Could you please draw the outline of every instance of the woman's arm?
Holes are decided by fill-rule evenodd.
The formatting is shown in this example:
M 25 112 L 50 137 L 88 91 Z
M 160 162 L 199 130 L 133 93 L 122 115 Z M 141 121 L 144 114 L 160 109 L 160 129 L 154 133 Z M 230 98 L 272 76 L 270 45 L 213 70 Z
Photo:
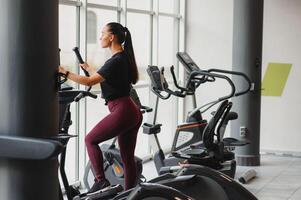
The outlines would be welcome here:
M 59 72 L 64 73 L 62 74 L 67 74 L 67 78 L 77 83 L 88 86 L 92 86 L 99 83 L 104 81 L 105 80 L 101 75 L 96 72 L 96 69 L 93 73 L 91 70 L 91 75 L 88 77 L 76 74 L 77 73 L 70 72 L 65 69 L 61 66 L 59 66 Z M 88 73 L 90 70 L 88 71 L 87 69 Z

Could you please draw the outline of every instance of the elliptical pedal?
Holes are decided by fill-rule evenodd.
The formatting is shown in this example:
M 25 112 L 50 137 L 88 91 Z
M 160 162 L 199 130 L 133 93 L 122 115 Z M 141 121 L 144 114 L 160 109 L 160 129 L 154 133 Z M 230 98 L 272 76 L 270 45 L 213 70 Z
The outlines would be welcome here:
M 92 193 L 84 193 L 74 197 L 73 200 L 95 200 L 100 198 L 103 199 L 109 198 L 115 196 L 122 191 L 123 191 L 123 187 L 122 186 L 118 184 L 118 185 L 109 186 L 107 187 Z

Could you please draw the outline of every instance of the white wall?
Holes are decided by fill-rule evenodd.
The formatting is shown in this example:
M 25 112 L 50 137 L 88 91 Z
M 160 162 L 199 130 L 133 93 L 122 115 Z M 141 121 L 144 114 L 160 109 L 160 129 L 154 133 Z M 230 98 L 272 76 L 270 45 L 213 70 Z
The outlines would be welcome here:
M 299 78 L 301 74 L 301 60 L 300 56 L 301 48 L 301 41 L 300 37 L 301 33 L 301 0 L 295 0 L 285 1 L 283 0 L 265 0 L 264 9 L 263 57 L 262 71 L 263 77 L 269 62 L 276 62 L 293 63 L 292 68 L 285 88 L 281 97 L 262 97 L 261 124 L 261 150 L 301 152 L 301 135 L 299 125 L 300 121 L 301 105 L 300 107 L 301 97 L 300 90 L 296 89 L 301 86 L 301 79 Z M 214 67 L 218 68 L 231 69 L 232 57 L 233 0 L 210 0 L 187 0 L 187 46 L 186 50 L 200 67 L 205 68 L 210 68 Z M 223 85 L 220 84 L 216 87 L 204 87 L 198 91 L 198 103 L 207 101 L 225 90 Z
M 262 121 L 261 126 L 261 148 L 269 150 L 292 151 L 301 152 L 301 144 L 300 121 L 301 108 L 300 104 L 301 100 L 301 93 L 300 89 L 301 81 L 301 59 L 300 55 L 301 49 L 301 41 L 300 37 L 301 33 L 301 0 L 295 0 L 285 1 L 281 0 L 265 0 L 264 19 L 264 28 L 263 67 L 263 76 L 269 62 L 291 63 L 292 67 L 286 86 L 281 97 L 262 97 L 262 108 L 261 117 Z
M 231 69 L 232 59 L 232 38 L 233 28 L 232 24 L 233 18 L 233 1 L 225 0 L 226 1 L 214 0 L 209 1 L 207 0 L 187 0 L 187 16 L 186 51 L 201 69 L 217 68 L 224 69 Z M 200 87 L 197 91 L 197 102 L 198 106 L 225 95 L 229 92 L 229 88 L 223 81 L 219 81 L 213 84 L 207 84 Z M 188 103 L 187 110 L 191 110 L 191 102 L 189 98 L 186 102 Z M 210 112 L 209 111 L 204 115 L 207 120 Z

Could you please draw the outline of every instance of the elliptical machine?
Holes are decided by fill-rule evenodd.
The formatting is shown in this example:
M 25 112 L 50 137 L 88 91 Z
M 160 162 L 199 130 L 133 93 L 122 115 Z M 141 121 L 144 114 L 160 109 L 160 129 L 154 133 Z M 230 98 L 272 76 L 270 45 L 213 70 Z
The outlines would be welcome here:
M 204 121 L 202 117 L 202 113 L 207 111 L 211 107 L 220 102 L 221 99 L 217 99 L 217 100 L 198 107 L 196 105 L 196 99 L 194 94 L 193 99 L 194 109 L 190 112 L 188 114 L 186 118 L 186 122 L 178 126 L 176 130 L 175 137 L 171 150 L 172 151 L 176 151 L 181 149 L 185 147 L 178 142 L 180 137 L 188 132 L 192 134 L 202 134 L 206 125 L 204 125 Z M 251 89 L 251 82 L 248 76 L 243 73 L 235 71 L 223 70 L 217 69 L 201 70 L 199 67 L 186 52 L 178 52 L 176 55 L 178 59 L 184 67 L 186 73 L 187 81 L 187 85 L 191 81 L 193 82 L 188 87 L 195 89 L 204 82 L 199 82 L 195 81 L 193 77 L 197 76 L 198 72 L 206 72 L 219 74 L 223 75 L 227 75 L 238 76 L 244 80 L 246 84 L 245 89 L 235 93 L 234 97 L 240 96 L 248 93 Z M 230 111 L 229 116 L 232 120 L 234 120 L 238 117 L 237 113 L 231 112 Z M 190 127 L 199 127 L 199 129 L 190 129 Z M 233 141 L 233 139 L 229 137 L 229 142 Z M 209 79 L 206 82 L 214 81 Z M 224 138 L 225 143 L 227 139 Z M 210 104 L 212 106 L 206 106 Z M 205 110 L 204 107 L 208 107 Z M 225 130 L 226 126 L 223 127 Z M 205 123 L 207 122 L 205 119 Z M 227 125 L 227 123 L 223 124 Z
M 157 66 L 149 66 L 147 70 L 151 80 L 153 93 L 157 96 L 155 110 L 154 120 L 152 124 L 144 123 L 143 126 L 144 133 L 154 136 L 159 150 L 154 154 L 154 161 L 158 174 L 160 174 L 168 172 L 170 167 L 175 166 L 180 162 L 187 162 L 191 164 L 197 164 L 207 166 L 220 171 L 234 178 L 236 169 L 236 163 L 234 154 L 232 151 L 234 146 L 242 146 L 249 143 L 244 141 L 239 141 L 233 138 L 223 138 L 226 127 L 229 121 L 237 118 L 237 114 L 230 111 L 232 104 L 226 100 L 232 97 L 241 95 L 247 92 L 249 88 L 244 91 L 235 93 L 235 87 L 232 81 L 225 75 L 206 71 L 196 70 L 196 67 L 191 67 L 192 65 L 188 65 L 187 70 L 189 74 L 188 80 L 185 87 L 178 86 L 174 73 L 173 67 L 170 69 L 173 76 L 174 84 L 180 90 L 172 91 L 168 88 L 168 84 L 165 80 L 164 75 L 164 68 L 160 71 Z M 181 151 L 177 150 L 174 142 L 171 150 L 173 157 L 166 158 L 160 145 L 157 135 L 160 131 L 161 124 L 156 124 L 156 118 L 159 100 L 159 98 L 163 99 L 167 99 L 172 95 L 182 97 L 193 94 L 195 89 L 201 84 L 208 82 L 213 82 L 216 78 L 223 79 L 227 81 L 231 87 L 231 91 L 228 95 L 206 104 L 191 113 L 192 116 L 199 112 L 200 114 L 206 111 L 213 106 L 221 102 L 222 102 L 208 124 L 205 120 L 187 123 L 180 125 L 180 129 L 185 132 L 196 131 L 190 128 L 197 128 L 197 132 L 192 133 L 197 134 L 202 138 L 194 144 L 181 149 Z M 227 72 L 232 74 L 241 75 L 239 72 Z M 175 138 L 179 137 L 179 132 L 176 132 Z M 215 135 L 217 135 L 217 141 L 214 142 Z M 217 133 L 215 130 L 218 125 Z M 162 95 L 163 91 L 166 95 Z M 203 112 L 199 110 L 203 108 Z M 228 142 L 224 144 L 226 140 Z
M 130 191 L 129 190 L 126 194 L 122 194 L 123 188 L 120 184 L 115 185 L 105 188 L 94 193 L 88 194 L 86 193 L 80 194 L 79 190 L 69 185 L 69 183 L 65 171 L 65 160 L 66 150 L 69 139 L 76 136 L 68 134 L 68 130 L 70 125 L 72 124 L 71 120 L 70 105 L 73 102 L 79 101 L 80 99 L 88 96 L 94 98 L 97 96 L 89 92 L 89 88 L 87 91 L 79 90 L 75 90 L 71 87 L 63 86 L 59 92 L 60 112 L 60 133 L 57 139 L 63 144 L 63 148 L 60 159 L 60 171 L 67 198 L 69 200 L 94 200 L 98 199 L 102 200 L 117 199 L 149 199 L 147 200 L 156 199 L 175 199 L 175 197 L 185 200 L 191 200 L 192 198 L 177 190 L 173 188 L 159 184 L 143 183 L 134 189 Z M 63 200 L 63 195 L 60 189 L 60 200 Z M 114 154 L 112 154 L 112 159 L 115 160 Z M 66 79 L 65 77 L 63 82 L 61 80 L 61 85 Z M 119 194 L 122 196 L 115 196 Z
M 185 88 L 178 91 L 170 92 L 171 91 L 168 87 L 168 85 L 164 77 L 164 68 L 160 71 L 157 66 L 149 66 L 147 70 L 151 80 L 152 84 L 152 89 L 153 93 L 157 95 L 156 101 L 153 122 L 152 124 L 146 123 L 143 124 L 143 133 L 154 136 L 156 143 L 158 147 L 158 151 L 154 155 L 154 161 L 158 174 L 160 174 L 168 172 L 169 168 L 173 166 L 177 166 L 179 162 L 184 162 L 187 158 L 170 157 L 166 158 L 162 149 L 160 145 L 159 140 L 157 135 L 160 131 L 161 124 L 156 124 L 156 120 L 159 101 L 159 98 L 163 99 L 167 99 L 172 95 L 180 97 L 184 97 L 189 90 L 189 86 L 192 81 L 188 82 Z M 225 163 L 211 157 L 207 156 L 206 160 L 202 165 L 208 166 L 221 171 L 233 178 L 235 173 L 235 168 L 236 164 L 234 158 L 230 159 L 229 164 L 225 165 Z M 220 98 L 220 101 L 227 99 L 231 97 L 235 94 L 235 88 L 233 83 L 228 77 L 220 75 L 207 73 L 208 72 L 202 72 L 201 75 L 204 75 L 203 80 L 199 79 L 197 80 L 203 83 L 207 80 L 213 81 L 216 78 L 222 78 L 228 82 L 231 88 L 231 92 L 226 96 Z M 218 117 L 217 121 L 221 118 L 225 111 L 225 107 L 220 107 L 216 112 L 221 114 L 214 116 Z M 207 121 L 202 124 L 206 127 L 208 126 Z M 171 67 L 171 73 L 174 75 L 173 67 Z M 172 151 L 176 156 L 178 151 Z M 176 83 L 176 79 L 174 78 L 175 85 L 179 88 Z M 164 92 L 168 94 L 165 95 L 161 94 Z M 189 149 L 190 153 L 192 151 L 197 151 Z M 204 134 L 200 134 L 201 138 Z M 199 140 L 195 142 L 201 141 L 202 139 Z M 193 78 L 189 79 L 193 81 Z M 228 116 L 229 109 L 227 113 Z M 196 153 L 201 153 L 200 151 Z M 223 160 L 222 158 L 219 160 Z M 218 156 L 221 157 L 221 155 Z M 223 163 L 223 165 L 220 164 Z
M 90 92 L 91 88 L 90 86 L 87 90 L 75 90 L 70 86 L 66 84 L 67 78 L 64 74 L 59 74 L 59 78 L 58 82 L 59 86 L 59 134 L 55 139 L 59 141 L 63 145 L 63 149 L 60 155 L 59 166 L 60 173 L 62 181 L 66 194 L 68 200 L 72 200 L 76 196 L 80 194 L 79 189 L 75 188 L 74 186 L 70 186 L 66 175 L 65 168 L 65 164 L 67 145 L 70 139 L 78 136 L 69 134 L 69 128 L 72 123 L 71 119 L 70 104 L 74 102 L 77 102 L 86 97 L 97 98 L 97 95 Z M 62 192 L 60 187 L 60 200 L 63 200 Z M 89 76 L 88 72 L 82 68 L 86 76 Z M 78 48 L 74 50 L 78 52 Z

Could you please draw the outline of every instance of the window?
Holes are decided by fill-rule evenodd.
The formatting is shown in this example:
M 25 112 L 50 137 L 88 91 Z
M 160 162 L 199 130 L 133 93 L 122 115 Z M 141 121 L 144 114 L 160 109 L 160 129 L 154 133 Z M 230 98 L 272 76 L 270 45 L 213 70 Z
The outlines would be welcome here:
M 158 66 L 163 66 L 165 69 L 165 76 L 168 80 L 172 80 L 172 78 L 170 72 L 170 67 L 176 63 L 174 63 L 175 59 L 177 50 L 175 50 L 174 37 L 175 39 L 174 18 L 165 16 L 159 16 L 159 20 L 158 43 Z
M 136 13 L 127 13 L 127 25 L 129 30 L 130 30 L 132 37 L 132 39 L 135 55 L 136 60 L 139 72 L 139 84 L 148 82 L 148 76 L 146 72 L 146 69 L 149 64 L 150 58 L 150 19 L 149 15 L 140 14 Z
M 60 62 L 62 66 L 68 66 L 68 69 L 74 72 L 76 71 L 76 59 L 72 50 L 72 48 L 76 46 L 76 6 L 59 5 L 59 14 L 60 18 L 59 23 L 59 46 L 61 50 L 60 53 Z M 75 164 L 76 158 L 76 138 L 71 138 L 69 142 L 68 141 L 68 146 L 66 154 L 66 159 L 65 166 L 66 172 L 68 179 L 71 183 L 77 180 L 76 163 Z M 73 123 L 69 130 L 70 134 L 76 134 L 75 124 L 76 120 L 75 119 L 75 114 L 76 110 L 75 108 L 75 104 L 71 104 L 72 119 Z M 75 83 L 68 80 L 68 84 L 74 87 L 76 87 Z
M 117 6 L 117 0 L 88 0 L 88 3 L 99 4 L 113 6 Z
M 151 3 L 150 0 L 127 0 L 127 7 L 129 8 L 140 9 L 145 10 L 149 10 L 150 8 Z
M 59 8 L 59 14 L 60 18 L 59 23 L 59 46 L 61 50 L 60 53 L 60 61 L 61 65 L 66 66 L 68 66 L 70 71 L 76 71 L 75 62 L 76 64 L 76 59 L 72 50 L 72 48 L 76 46 L 76 8 L 72 6 L 60 5 Z M 69 84 L 74 84 L 71 82 L 69 82 Z
M 96 32 L 96 38 L 97 38 L 94 43 L 88 43 L 87 48 L 87 63 L 92 66 L 98 69 L 103 65 L 105 61 L 111 57 L 111 53 L 110 53 L 109 49 L 104 49 L 100 47 L 100 42 L 99 40 L 102 29 L 107 23 L 112 22 L 116 22 L 117 20 L 117 11 L 106 10 L 102 9 L 94 8 L 88 8 L 88 12 L 93 12 L 96 18 L 97 23 L 93 24 L 95 26 L 93 27 L 89 27 L 88 31 L 92 31 Z M 93 85 L 93 90 L 100 90 L 100 86 L 99 85 L 95 85 L 94 87 Z M 88 36 L 89 35 L 91 33 L 87 32 Z
M 90 44 L 95 44 L 97 40 L 97 29 L 96 31 L 97 25 L 97 16 L 94 12 L 90 10 L 90 11 L 87 12 L 87 43 Z
M 178 0 L 158 0 L 159 4 L 159 12 L 172 13 L 174 13 L 174 7 L 177 1 Z

